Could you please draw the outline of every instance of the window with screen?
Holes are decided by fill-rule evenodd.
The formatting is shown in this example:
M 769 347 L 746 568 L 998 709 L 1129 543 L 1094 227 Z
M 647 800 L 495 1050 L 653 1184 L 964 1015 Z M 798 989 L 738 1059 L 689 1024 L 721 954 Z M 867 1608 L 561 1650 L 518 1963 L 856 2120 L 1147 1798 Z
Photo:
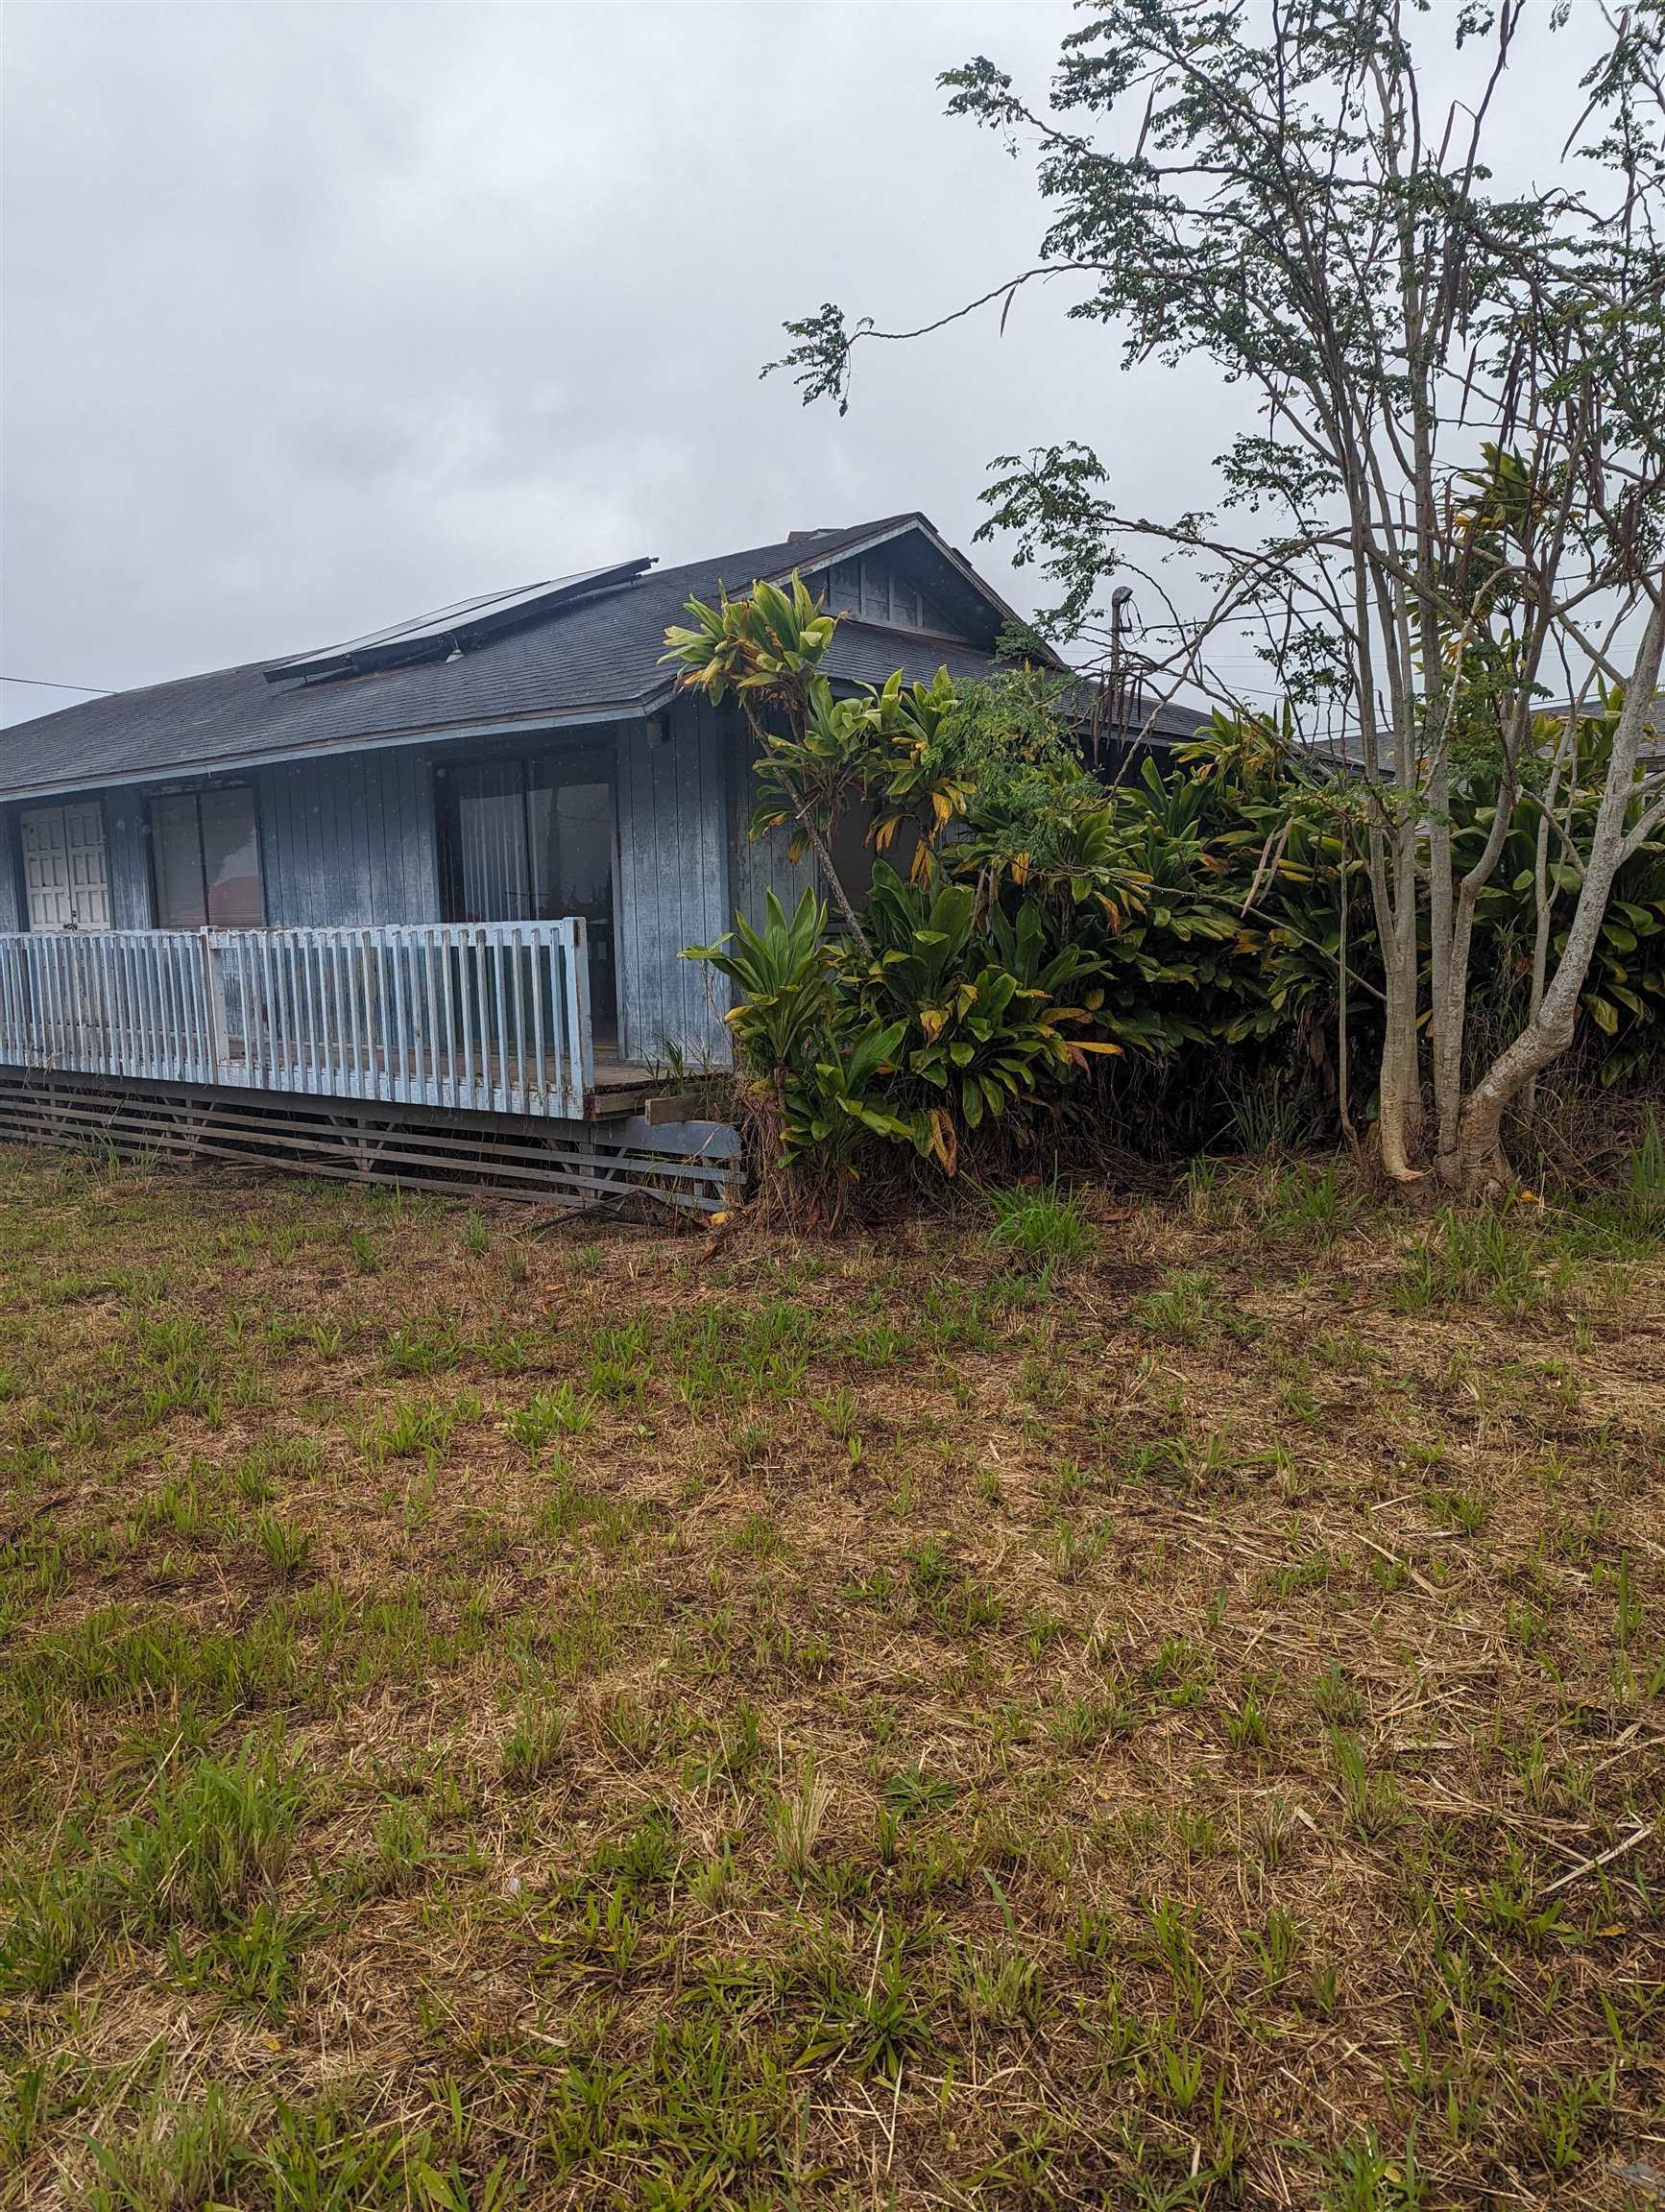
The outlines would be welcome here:
M 260 926 L 265 920 L 258 836 L 253 792 L 247 786 L 232 786 L 152 801 L 150 821 L 157 920 L 161 927 Z

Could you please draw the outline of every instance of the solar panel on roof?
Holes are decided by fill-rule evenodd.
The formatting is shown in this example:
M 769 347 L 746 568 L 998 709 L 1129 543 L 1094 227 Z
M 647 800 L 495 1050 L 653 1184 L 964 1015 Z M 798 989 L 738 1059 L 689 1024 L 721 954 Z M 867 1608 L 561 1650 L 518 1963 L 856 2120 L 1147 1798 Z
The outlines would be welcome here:
M 443 648 L 463 647 L 516 625 L 518 621 L 635 580 L 653 565 L 653 557 L 642 558 L 499 592 L 482 595 L 386 628 L 334 647 L 284 658 L 263 667 L 267 682 L 351 673 L 438 657 Z

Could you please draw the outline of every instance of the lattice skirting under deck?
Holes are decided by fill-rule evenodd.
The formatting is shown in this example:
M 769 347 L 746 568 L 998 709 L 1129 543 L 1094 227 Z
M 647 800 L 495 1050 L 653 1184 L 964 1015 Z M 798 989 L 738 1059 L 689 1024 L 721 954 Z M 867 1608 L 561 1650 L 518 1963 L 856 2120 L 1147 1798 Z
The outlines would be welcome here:
M 180 1162 L 221 1161 L 323 1177 L 414 1187 L 446 1186 L 509 1198 L 589 1209 L 643 1196 L 688 1213 L 713 1213 L 734 1202 L 740 1169 L 738 1138 L 728 1124 L 691 1120 L 650 1127 L 642 1116 L 590 1122 L 358 1102 L 0 1068 L 0 1140 L 108 1149 L 120 1155 Z

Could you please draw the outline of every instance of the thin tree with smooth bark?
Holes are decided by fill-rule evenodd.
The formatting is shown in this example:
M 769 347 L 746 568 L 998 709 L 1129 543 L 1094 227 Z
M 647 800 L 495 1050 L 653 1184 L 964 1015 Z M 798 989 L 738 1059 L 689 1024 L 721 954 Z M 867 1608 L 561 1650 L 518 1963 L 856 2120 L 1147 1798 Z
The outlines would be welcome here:
M 1050 220 L 1033 265 L 916 330 L 881 330 L 832 305 L 786 328 L 803 395 L 849 404 L 852 357 L 862 341 L 915 339 L 997 302 L 1002 318 L 1037 277 L 1074 284 L 1070 312 L 1118 335 L 1124 366 L 1204 357 L 1257 397 L 1260 425 L 1219 456 L 1216 510 L 1152 518 L 1121 508 L 1104 460 L 1077 443 L 997 460 L 983 533 L 1004 528 L 1060 589 L 1041 627 L 1078 647 L 1101 634 L 1100 595 L 1110 578 L 1135 573 L 1162 595 L 1175 644 L 1153 663 L 1168 681 L 1232 701 L 1216 651 L 1246 627 L 1311 742 L 1328 741 L 1365 788 L 1365 854 L 1386 990 L 1377 1127 L 1386 1171 L 1477 1195 L 1508 1182 L 1505 1121 L 1569 1044 L 1615 876 L 1665 818 L 1656 701 L 1665 638 L 1665 0 L 1584 12 L 1604 33 L 1562 134 L 1543 132 L 1539 87 L 1509 76 L 1523 37 L 1567 35 L 1565 1 L 1477 0 L 1418 21 L 1417 38 L 1446 36 L 1469 91 L 1432 112 L 1400 0 L 1280 0 L 1253 16 L 1239 0 L 1094 0 L 1040 106 L 985 58 L 945 75 L 951 108 L 1032 150 Z M 1538 929 L 1530 1011 L 1519 1031 L 1487 1060 L 1471 1037 L 1471 952 L 1477 908 L 1524 808 L 1536 823 Z M 1486 152 L 1518 90 L 1543 141 L 1547 187 L 1497 189 Z M 1480 767 L 1499 795 L 1481 851 L 1459 864 L 1453 794 Z M 1564 939 L 1551 943 L 1549 872 L 1572 870 L 1579 891 Z M 1188 619 L 1162 573 L 1177 561 L 1206 611 Z

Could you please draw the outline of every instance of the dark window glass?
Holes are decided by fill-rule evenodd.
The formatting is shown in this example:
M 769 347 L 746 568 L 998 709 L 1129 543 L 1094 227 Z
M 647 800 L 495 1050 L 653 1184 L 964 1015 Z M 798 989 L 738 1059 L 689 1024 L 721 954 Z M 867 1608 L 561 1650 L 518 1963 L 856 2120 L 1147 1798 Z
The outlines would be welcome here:
M 193 796 L 154 801 L 151 809 L 154 864 L 158 926 L 168 928 L 194 928 L 204 926 L 207 919 L 197 803 Z
M 899 823 L 882 853 L 872 842 L 870 831 L 878 810 L 876 803 L 858 802 L 846 807 L 835 823 L 829 849 L 841 884 L 858 911 L 865 908 L 870 896 L 874 864 L 881 859 L 903 877 L 907 878 L 920 839 L 917 825 L 907 816 Z M 829 926 L 835 933 L 843 931 L 847 926 L 828 886 Z
M 602 757 L 578 754 L 532 760 L 528 765 L 528 821 L 537 917 L 581 916 L 586 920 L 592 1020 L 597 1043 L 610 1044 L 616 1036 L 617 985 L 614 930 L 614 816 L 612 785 Z
M 163 927 L 260 926 L 265 918 L 253 795 L 246 786 L 153 800 L 150 815 L 157 925 Z
M 259 927 L 264 922 L 263 891 L 253 793 L 246 786 L 202 793 L 199 804 L 208 919 L 216 926 Z
M 839 880 L 853 904 L 860 910 L 867 902 L 875 853 L 866 836 L 876 809 L 871 803 L 858 802 L 846 807 L 834 824 L 829 849 Z M 846 926 L 835 899 L 829 898 L 829 925 L 837 931 Z
M 536 917 L 544 919 L 575 914 L 612 921 L 612 793 L 606 781 L 548 784 L 534 781 L 529 793 L 529 818 L 534 876 Z

